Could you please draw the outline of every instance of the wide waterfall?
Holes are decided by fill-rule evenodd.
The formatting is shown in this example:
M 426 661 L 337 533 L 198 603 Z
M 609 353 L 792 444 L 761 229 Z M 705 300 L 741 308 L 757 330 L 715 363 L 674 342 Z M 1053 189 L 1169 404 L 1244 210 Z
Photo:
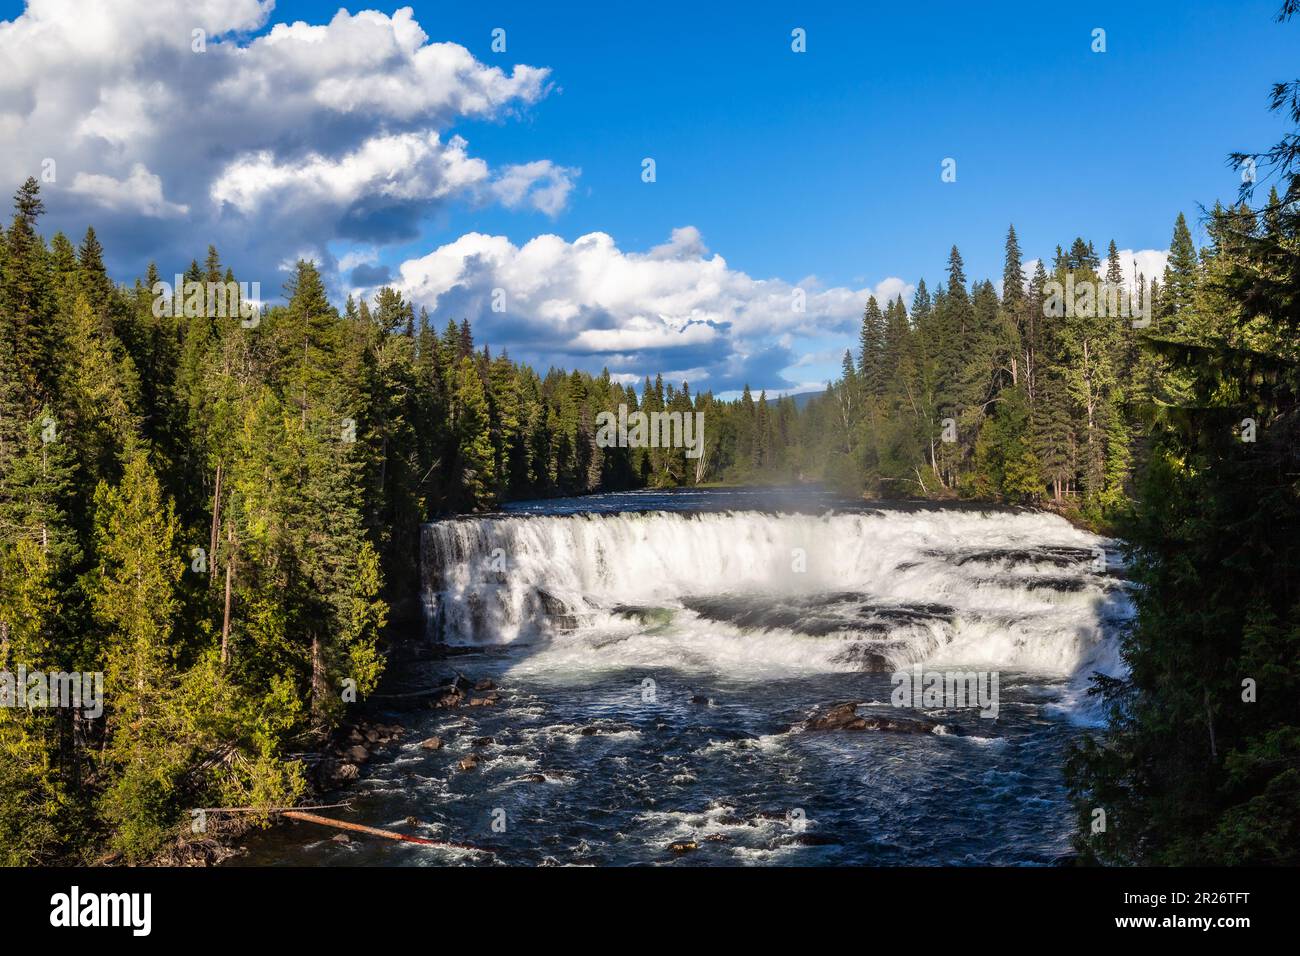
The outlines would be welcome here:
M 423 529 L 423 594 L 431 636 L 438 641 L 379 703 L 396 706 L 412 733 L 394 760 L 369 770 L 359 820 L 383 827 L 418 825 L 429 836 L 464 835 L 511 863 L 532 865 L 657 864 L 682 859 L 711 863 L 1048 864 L 1069 853 L 1074 814 L 1060 769 L 1068 748 L 1100 718 L 1098 701 L 1086 694 L 1092 673 L 1122 674 L 1117 638 L 1133 612 L 1119 547 L 1050 514 L 959 504 L 868 505 L 814 489 L 687 489 L 517 503 L 508 512 L 434 522 Z M 896 683 L 919 673 L 983 675 L 992 703 L 894 696 Z M 367 844 L 322 841 L 289 853 L 294 862 L 359 862 L 393 851 Z M 408 848 L 409 862 L 463 862 L 454 849 Z
M 539 644 L 610 666 L 643 663 L 724 668 L 752 674 L 841 670 L 892 671 L 916 662 L 975 664 L 1062 676 L 1118 672 L 1113 629 L 1131 613 L 1114 543 L 1080 530 L 1053 514 L 1004 511 L 876 509 L 811 515 L 744 511 L 686 513 L 666 511 L 537 516 L 507 515 L 461 518 L 426 525 L 423 533 L 424 601 L 433 634 L 450 645 Z

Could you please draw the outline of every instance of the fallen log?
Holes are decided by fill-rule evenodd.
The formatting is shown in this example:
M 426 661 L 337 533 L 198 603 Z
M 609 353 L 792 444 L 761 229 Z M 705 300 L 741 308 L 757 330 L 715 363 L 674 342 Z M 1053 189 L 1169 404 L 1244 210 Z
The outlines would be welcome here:
M 326 817 L 298 810 L 286 810 L 281 815 L 292 819 L 355 832 L 390 840 L 440 847 L 467 850 L 495 856 L 494 851 L 462 843 L 447 841 L 438 841 L 420 837 L 411 836 L 390 831 Z
M 386 700 L 403 699 L 425 696 L 432 696 L 441 693 L 446 693 L 450 685 L 444 684 L 429 689 L 397 693 L 373 693 L 369 695 L 371 699 L 382 699 Z
M 243 807 L 228 807 L 202 808 L 198 811 L 205 814 L 250 812 L 281 813 L 292 810 L 312 810 L 345 807 L 351 807 L 351 801 L 327 805 L 317 805 L 309 807 L 268 807 L 264 808 L 251 806 Z

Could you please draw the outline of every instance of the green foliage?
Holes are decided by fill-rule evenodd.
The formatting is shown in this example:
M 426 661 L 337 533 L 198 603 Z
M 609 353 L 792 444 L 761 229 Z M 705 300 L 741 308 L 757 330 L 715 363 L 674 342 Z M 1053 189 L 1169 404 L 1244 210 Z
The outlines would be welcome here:
M 645 449 L 602 448 L 595 442 L 595 416 L 637 399 L 609 377 L 550 370 L 546 375 L 475 348 L 469 323 L 449 321 L 443 337 L 393 289 L 335 310 L 313 263 L 297 263 L 284 306 L 264 309 L 255 323 L 243 323 L 236 308 L 214 317 L 178 294 L 179 309 L 155 308 L 155 267 L 128 289 L 111 282 L 93 228 L 78 246 L 58 234 L 47 247 L 36 229 L 42 206 L 37 182 L 29 179 L 16 196 L 16 216 L 0 242 L 0 664 L 105 673 L 105 711 L 98 719 L 62 710 L 0 709 L 0 838 L 5 862 L 38 863 L 95 859 L 106 847 L 138 862 L 186 833 L 192 809 L 225 805 L 268 807 L 292 803 L 306 791 L 302 767 L 284 755 L 309 745 L 344 719 L 351 703 L 374 692 L 385 666 L 380 639 L 389 623 L 412 629 L 420 522 L 451 512 L 490 507 L 509 497 L 576 493 L 641 484 Z M 655 480 L 676 485 L 706 477 L 681 457 L 655 454 Z M 213 247 L 185 280 L 235 282 Z M 674 410 L 709 400 L 683 389 L 667 398 Z
M 192 809 L 233 804 L 264 808 L 295 802 L 307 789 L 301 765 L 287 756 L 343 722 L 353 697 L 373 694 L 385 668 L 381 636 L 414 626 L 420 522 L 517 498 L 728 482 L 828 482 L 853 494 L 980 498 L 1049 505 L 1119 529 L 1132 543 L 1140 614 L 1123 647 L 1131 676 L 1097 685 L 1110 704 L 1112 727 L 1071 754 L 1068 771 L 1086 834 L 1092 807 L 1108 808 L 1108 831 L 1079 839 L 1082 851 L 1106 862 L 1296 862 L 1300 731 L 1293 688 L 1300 683 L 1296 391 L 1300 181 L 1262 208 L 1216 207 L 1208 230 L 1213 245 L 1198 251 L 1180 214 L 1163 277 L 1123 277 L 1112 241 L 1104 265 L 1093 243 L 1078 237 L 1027 276 L 1014 227 L 1007 232 L 1001 292 L 987 279 L 968 280 L 960 250 L 951 248 L 942 286 L 918 285 L 912 302 L 867 300 L 856 355 L 845 353 L 842 377 L 805 402 L 745 389 L 731 401 L 656 376 L 637 391 L 604 373 L 536 371 L 477 345 L 468 321 L 447 316 L 442 334 L 393 288 L 336 309 L 314 264 L 296 263 L 286 305 L 264 308 L 253 325 L 192 309 L 154 310 L 155 267 L 130 289 L 111 282 L 93 229 L 77 247 L 60 233 L 47 245 L 36 229 L 43 207 L 35 179 L 21 186 L 0 245 L 0 663 L 106 673 L 104 717 L 0 708 L 0 863 L 85 861 L 107 847 L 142 861 L 185 832 Z M 598 439 L 598 421 L 620 410 L 705 419 L 699 457 L 680 447 L 616 447 Z M 1097 310 L 1052 311 L 1050 285 L 1100 284 L 1103 278 L 1153 308 L 1151 329 Z M 236 281 L 211 246 L 186 279 Z M 1258 423 L 1258 442 L 1237 440 L 1245 417 Z M 1255 704 L 1240 701 L 1244 676 L 1259 686 Z
M 1104 862 L 1171 864 L 1295 864 L 1300 862 L 1300 634 L 1300 330 L 1294 306 L 1300 292 L 1300 172 L 1292 134 L 1261 159 L 1276 166 L 1288 190 L 1284 201 L 1272 194 L 1262 210 L 1215 207 L 1208 229 L 1214 245 L 1195 257 L 1180 216 L 1158 310 L 1166 324 L 1150 341 L 1168 375 L 1151 389 L 1150 461 L 1123 535 L 1131 542 L 1138 614 L 1122 648 L 1131 673 L 1124 679 L 1097 682 L 1112 716 L 1107 732 L 1075 749 L 1066 768 L 1080 817 L 1079 848 L 1086 857 Z M 1274 103 L 1300 128 L 1296 82 L 1275 89 Z M 1085 824 L 1094 807 L 1108 812 L 1108 831 L 1095 835 Z

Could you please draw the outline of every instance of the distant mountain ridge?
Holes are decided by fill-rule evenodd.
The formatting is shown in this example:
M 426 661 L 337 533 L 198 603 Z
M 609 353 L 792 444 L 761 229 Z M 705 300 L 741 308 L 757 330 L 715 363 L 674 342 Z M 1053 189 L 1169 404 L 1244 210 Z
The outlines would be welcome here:
M 821 396 L 825 394 L 825 389 L 817 391 L 812 391 L 795 394 L 789 397 L 793 398 L 796 408 L 801 410 L 813 399 Z M 768 404 L 774 404 L 779 400 L 780 396 L 775 396 L 767 399 Z

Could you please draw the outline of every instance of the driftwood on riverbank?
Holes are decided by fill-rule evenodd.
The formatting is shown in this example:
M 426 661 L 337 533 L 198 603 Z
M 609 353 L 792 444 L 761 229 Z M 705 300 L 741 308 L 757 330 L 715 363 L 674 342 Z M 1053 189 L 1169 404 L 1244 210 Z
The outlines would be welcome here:
M 471 845 L 452 841 L 440 841 L 407 835 L 387 830 L 335 819 L 297 810 L 284 810 L 281 814 L 288 818 L 368 835 L 390 840 L 477 852 L 495 856 L 494 851 Z

